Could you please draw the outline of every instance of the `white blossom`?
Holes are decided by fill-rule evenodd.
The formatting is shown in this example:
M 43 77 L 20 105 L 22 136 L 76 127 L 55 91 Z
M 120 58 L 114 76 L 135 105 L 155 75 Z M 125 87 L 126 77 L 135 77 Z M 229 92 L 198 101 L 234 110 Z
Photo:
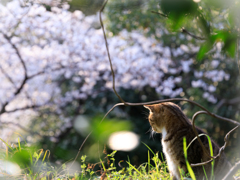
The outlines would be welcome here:
M 101 29 L 97 30 L 91 27 L 95 17 L 91 16 L 85 17 L 83 13 L 79 11 L 69 12 L 66 4 L 64 8 L 52 7 L 50 12 L 43 5 L 35 3 L 30 3 L 25 7 L 17 0 L 13 0 L 5 6 L 0 4 L 0 51 L 1 55 L 0 72 L 0 81 L 3 85 L 0 89 L 0 110 L 4 103 L 8 103 L 6 110 L 10 111 L 15 109 L 33 105 L 45 105 L 52 101 L 56 107 L 56 112 L 61 113 L 61 108 L 76 99 L 86 100 L 90 96 L 92 97 L 97 84 L 101 82 L 100 90 L 112 90 L 112 73 L 110 68 L 103 35 Z M 151 37 L 146 37 L 138 31 L 128 32 L 124 29 L 116 36 L 107 38 L 115 76 L 117 91 L 121 88 L 137 90 L 141 90 L 146 86 L 152 87 L 161 96 L 176 97 L 184 90 L 179 85 L 183 80 L 179 74 L 182 72 L 187 73 L 193 72 L 196 79 L 191 82 L 193 88 L 197 88 L 202 87 L 205 92 L 202 97 L 215 104 L 217 100 L 211 93 L 215 92 L 217 87 L 205 83 L 204 78 L 215 82 L 220 82 L 224 80 L 229 80 L 230 76 L 222 70 L 196 71 L 192 70 L 193 59 L 181 59 L 180 66 L 173 60 L 172 53 L 174 57 L 182 55 L 186 52 L 197 52 L 199 48 L 191 44 L 187 45 L 182 45 L 176 49 L 171 49 L 160 42 Z M 57 82 L 61 76 L 74 83 L 79 84 L 78 88 L 69 90 L 64 94 L 62 94 L 61 88 Z M 1 115 L 2 122 L 17 121 L 17 117 L 23 114 L 22 110 L 21 113 L 17 112 L 7 116 L 6 113 Z M 25 73 L 32 78 L 27 80 L 21 91 L 18 95 L 14 94 L 17 88 L 19 88 L 25 77 Z M 218 60 L 213 60 L 211 66 L 214 68 L 219 67 Z M 51 1 L 44 0 L 44 3 L 53 5 Z M 67 122 L 66 117 L 61 117 L 62 121 Z M 22 59 L 18 55 L 14 46 L 17 48 Z M 6 37 L 10 38 L 10 44 Z M 30 113 L 29 110 L 24 113 Z M 2 70 L 6 70 L 5 74 Z

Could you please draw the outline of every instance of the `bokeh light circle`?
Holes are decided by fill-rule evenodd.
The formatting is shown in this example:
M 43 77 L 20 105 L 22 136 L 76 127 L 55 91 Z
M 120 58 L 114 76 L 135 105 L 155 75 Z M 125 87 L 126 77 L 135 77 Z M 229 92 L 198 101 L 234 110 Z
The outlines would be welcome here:
M 118 132 L 112 133 L 110 137 L 109 138 L 108 143 L 109 147 L 113 150 L 128 151 L 130 151 L 136 148 L 139 144 L 139 139 L 138 135 L 132 132 L 128 131 L 120 131 Z

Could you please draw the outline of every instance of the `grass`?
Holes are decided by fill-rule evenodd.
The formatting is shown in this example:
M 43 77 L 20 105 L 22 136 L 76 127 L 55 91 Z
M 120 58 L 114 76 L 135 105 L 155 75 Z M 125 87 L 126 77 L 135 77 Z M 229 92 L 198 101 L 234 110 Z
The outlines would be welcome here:
M 117 151 L 113 151 L 111 154 L 106 154 L 105 161 L 101 160 L 95 164 L 91 164 L 87 163 L 87 156 L 82 156 L 80 165 L 76 169 L 75 173 L 71 172 L 78 163 L 71 162 L 67 162 L 59 166 L 53 165 L 49 161 L 50 152 L 39 149 L 35 147 L 30 147 L 25 144 L 21 144 L 19 138 L 17 145 L 11 145 L 6 142 L 1 140 L 6 146 L 6 148 L 1 150 L 0 155 L 0 179 L 16 179 L 39 180 L 48 180 L 52 179 L 61 180 L 69 179 L 74 180 L 97 179 L 131 180 L 136 179 L 142 179 L 151 180 L 160 179 L 164 180 L 170 179 L 169 173 L 167 171 L 167 166 L 165 162 L 160 160 L 158 153 L 155 153 L 146 145 L 149 149 L 148 154 L 148 162 L 144 163 L 138 167 L 131 164 L 130 159 L 126 162 L 128 166 L 126 167 L 121 167 L 121 170 L 117 169 L 116 164 L 120 167 L 122 162 L 116 162 L 114 157 Z M 13 174 L 9 170 L 9 168 L 17 168 Z M 149 156 L 152 154 L 153 157 Z M 10 167 L 9 164 L 13 166 Z
M 92 180 L 96 179 L 107 180 L 141 180 L 139 179 L 148 180 L 154 180 L 158 179 L 165 180 L 169 180 L 170 176 L 167 169 L 167 165 L 165 161 L 161 161 L 158 153 L 154 153 L 145 143 L 145 145 L 148 149 L 148 161 L 144 163 L 137 167 L 131 164 L 130 160 L 126 161 L 127 165 L 126 167 L 122 167 L 121 164 L 124 161 L 116 162 L 114 157 L 117 151 L 113 151 L 113 152 L 109 154 L 105 154 L 104 162 L 101 158 L 98 163 L 93 164 L 87 163 L 87 156 L 82 156 L 80 164 L 76 162 L 67 162 L 58 166 L 51 164 L 49 161 L 50 152 L 39 149 L 35 147 L 30 147 L 26 146 L 26 142 L 23 146 L 18 139 L 17 145 L 10 145 L 6 142 L 2 140 L 2 142 L 6 145 L 6 149 L 2 150 L 0 153 L 0 179 L 9 179 L 44 180 L 48 180 L 52 179 L 59 180 Z M 186 139 L 183 140 L 184 153 L 188 167 L 189 174 L 185 176 L 183 171 L 181 174 L 181 179 L 196 179 L 194 174 L 187 160 L 187 148 Z M 15 175 L 11 175 L 11 173 L 7 172 L 9 166 L 6 165 L 8 163 L 9 163 L 18 167 L 20 172 L 15 172 Z M 5 169 L 4 170 L 3 166 L 5 162 Z M 120 170 L 117 166 L 122 168 Z

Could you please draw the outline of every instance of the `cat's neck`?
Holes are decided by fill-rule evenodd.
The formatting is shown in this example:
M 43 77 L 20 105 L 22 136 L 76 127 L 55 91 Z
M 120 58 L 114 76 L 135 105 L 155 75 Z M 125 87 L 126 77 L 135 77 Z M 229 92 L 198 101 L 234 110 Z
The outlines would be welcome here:
M 167 131 L 165 127 L 163 127 L 161 131 L 162 133 L 162 138 L 165 139 L 167 135 Z
M 166 126 L 161 129 L 162 136 L 162 140 L 165 142 L 166 142 L 170 141 L 173 137 L 180 133 L 181 135 L 183 131 L 184 132 L 187 133 L 191 128 L 192 126 L 188 124 L 176 123 L 174 123 L 170 126 Z

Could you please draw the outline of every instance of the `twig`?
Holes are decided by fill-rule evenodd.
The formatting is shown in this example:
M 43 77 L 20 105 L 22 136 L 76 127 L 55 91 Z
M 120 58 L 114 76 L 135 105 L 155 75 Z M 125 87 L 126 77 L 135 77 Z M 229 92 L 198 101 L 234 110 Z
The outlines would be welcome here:
M 237 126 L 235 127 L 230 131 L 227 133 L 224 139 L 225 143 L 224 144 L 219 150 L 219 152 L 216 156 L 212 157 L 212 159 L 208 161 L 200 163 L 195 164 L 191 164 L 192 168 L 193 167 L 205 165 L 213 161 L 214 159 L 219 158 L 225 149 L 228 143 L 229 135 L 240 126 Z
M 27 81 L 37 76 L 45 73 L 45 70 L 39 72 L 30 76 L 27 73 L 27 69 L 26 64 L 23 59 L 16 45 L 11 42 L 11 37 L 7 36 L 6 34 L 1 31 L 0 32 L 1 33 L 2 33 L 4 37 L 12 47 L 15 51 L 23 67 L 24 71 L 24 77 L 19 87 L 16 87 L 16 86 L 10 76 L 0 67 L 0 69 L 8 79 L 15 87 L 16 89 L 14 93 L 14 97 L 5 102 L 2 106 L 1 111 L 0 109 L 0 114 L 2 114 L 6 112 L 10 112 L 8 113 L 14 112 L 20 110 L 24 110 L 28 108 L 32 108 L 40 107 L 37 105 L 29 106 L 9 111 L 6 111 L 6 106 L 19 94 L 20 94 L 23 88 Z M 51 70 L 53 71 L 61 70 L 61 69 L 65 67 L 61 65 L 61 66 L 54 69 Z
M 240 126 L 240 125 L 237 126 L 227 133 L 224 139 L 225 142 L 223 146 L 219 149 L 219 153 L 215 156 L 212 157 L 208 152 L 200 139 L 195 127 L 195 120 L 197 116 L 201 114 L 205 114 L 210 115 L 205 111 L 200 111 L 196 112 L 193 116 L 192 121 L 192 127 L 195 134 L 204 152 L 207 156 L 211 158 L 211 160 L 204 162 L 195 164 L 191 164 L 192 167 L 200 166 L 205 165 L 208 163 L 212 162 L 215 159 L 221 156 L 222 153 L 226 147 L 228 143 L 229 135 Z
M 200 37 L 193 34 L 188 31 L 184 28 L 182 27 L 181 31 L 182 29 L 182 33 L 188 34 L 190 36 L 198 40 L 206 40 L 206 38 Z
M 200 111 L 196 112 L 193 116 L 192 121 L 192 127 L 194 132 L 196 136 L 198 141 L 200 144 L 204 152 L 209 158 L 214 158 L 211 156 L 210 155 L 203 144 L 199 137 L 199 135 L 196 129 L 195 124 L 195 120 L 198 115 L 203 114 L 209 114 L 205 111 Z
M 220 100 L 220 102 L 215 106 L 214 111 L 216 111 L 220 108 L 225 104 L 231 105 L 236 104 L 238 104 L 240 101 L 240 97 L 235 97 L 237 98 L 229 99 L 231 100 L 225 99 Z
M 166 18 L 168 18 L 168 15 L 158 12 L 154 11 L 151 11 L 152 13 L 160 15 Z
M 21 92 L 28 79 L 27 70 L 26 65 L 17 47 L 11 42 L 11 38 L 7 36 L 7 35 L 2 32 L 1 32 L 6 40 L 7 40 L 14 50 L 15 50 L 18 57 L 19 58 L 24 70 L 24 77 L 20 85 L 16 90 L 14 93 L 14 98 Z M 0 114 L 4 114 L 2 113 L 6 112 L 6 106 L 9 104 L 10 100 L 7 101 L 3 104 L 1 109 Z
M 46 70 L 41 70 L 43 71 L 40 71 L 32 75 L 28 76 L 28 79 L 31 79 L 39 75 L 46 73 Z M 50 70 L 52 71 L 57 71 L 62 69 L 66 67 L 62 65 L 61 66 L 53 69 Z
M 222 180 L 227 180 L 234 176 L 239 169 L 240 167 L 240 161 L 236 163 L 225 176 Z
M 117 92 L 115 88 L 115 74 L 113 68 L 111 59 L 109 51 L 108 44 L 105 31 L 104 26 L 102 20 L 101 14 L 104 8 L 108 1 L 109 0 L 106 0 L 103 5 L 101 9 L 100 10 L 99 17 L 101 25 L 102 28 L 105 41 L 105 45 L 107 50 L 108 57 L 110 64 L 110 66 L 112 74 L 113 82 L 113 87 L 112 85 L 113 90 L 116 95 L 120 100 L 121 102 L 125 104 L 125 102 Z
M 6 109 L 5 113 L 12 113 L 18 111 L 30 109 L 38 108 L 44 106 L 42 105 L 34 105 L 30 106 L 26 106 L 21 108 L 17 108 L 12 110 L 7 111 Z
M 189 31 L 182 27 L 181 30 L 182 33 L 187 34 L 192 37 L 198 40 L 206 40 L 206 38 L 197 36 L 189 32 Z M 168 18 L 168 15 L 158 12 L 154 11 L 151 11 L 151 12 L 162 16 L 166 18 Z
M 35 134 L 39 136 L 42 136 L 37 132 L 31 131 L 31 130 L 26 128 L 20 124 L 19 123 L 7 122 L 0 122 L 1 125 L 13 125 L 18 127 L 26 132 L 30 132 L 31 134 Z
M 15 46 L 16 45 L 11 42 L 11 38 L 7 36 L 7 35 L 2 32 L 1 32 L 6 40 L 10 43 L 8 44 L 12 44 L 11 45 L 16 52 L 17 55 L 20 60 L 21 63 L 24 69 L 24 77 L 25 75 L 24 79 L 28 78 L 27 77 L 27 70 L 26 65 L 21 55 L 20 54 L 19 50 L 17 50 L 19 49 Z
M 8 72 L 4 72 L 6 71 L 0 66 L 0 69 L 5 76 L 8 80 L 8 82 L 9 80 L 16 89 L 16 85 L 15 85 L 13 80 L 12 79 L 7 73 Z
M 99 17 L 100 21 L 104 36 L 106 49 L 107 49 L 108 57 L 108 58 L 110 61 L 110 65 L 112 73 L 113 79 L 113 88 L 114 92 L 120 100 L 124 103 L 124 101 L 117 92 L 115 88 L 115 73 L 114 73 L 111 61 L 111 59 L 108 47 L 107 40 L 105 32 L 104 27 L 102 20 L 101 14 L 108 1 L 109 0 L 106 0 L 103 4 L 101 8 L 99 13 Z M 71 165 L 72 166 L 73 164 L 77 159 L 80 153 L 83 146 L 89 137 L 92 133 L 94 131 L 91 131 L 86 137 L 81 145 L 73 162 Z M 101 125 L 101 123 L 104 119 L 107 116 L 104 116 L 104 117 L 100 123 Z

